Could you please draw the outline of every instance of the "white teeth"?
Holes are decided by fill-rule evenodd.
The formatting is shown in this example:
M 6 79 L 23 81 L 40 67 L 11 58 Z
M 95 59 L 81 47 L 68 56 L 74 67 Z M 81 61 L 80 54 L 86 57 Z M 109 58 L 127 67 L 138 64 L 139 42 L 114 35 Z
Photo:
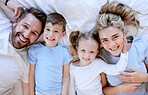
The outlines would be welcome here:
M 111 48 L 109 49 L 113 51 L 118 49 L 118 47 L 114 48 Z
M 18 36 L 21 41 L 26 42 L 28 42 L 22 38 L 23 37 Z

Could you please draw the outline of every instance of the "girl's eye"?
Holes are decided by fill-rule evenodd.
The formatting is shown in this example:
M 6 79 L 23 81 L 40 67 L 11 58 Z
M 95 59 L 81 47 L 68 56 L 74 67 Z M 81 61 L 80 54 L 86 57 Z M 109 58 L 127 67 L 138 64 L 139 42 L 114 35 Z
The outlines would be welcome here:
M 103 42 L 107 42 L 109 40 L 106 39 L 104 40 L 101 41 Z
M 90 51 L 90 53 L 94 53 L 94 51 Z
M 56 31 L 54 32 L 58 33 L 58 31 Z

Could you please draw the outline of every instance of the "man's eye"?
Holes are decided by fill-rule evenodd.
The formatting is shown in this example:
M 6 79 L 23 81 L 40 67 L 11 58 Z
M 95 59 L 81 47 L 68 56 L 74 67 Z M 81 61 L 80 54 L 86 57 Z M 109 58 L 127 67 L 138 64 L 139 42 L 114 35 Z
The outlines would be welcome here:
M 29 28 L 25 25 L 22 26 L 27 29 Z

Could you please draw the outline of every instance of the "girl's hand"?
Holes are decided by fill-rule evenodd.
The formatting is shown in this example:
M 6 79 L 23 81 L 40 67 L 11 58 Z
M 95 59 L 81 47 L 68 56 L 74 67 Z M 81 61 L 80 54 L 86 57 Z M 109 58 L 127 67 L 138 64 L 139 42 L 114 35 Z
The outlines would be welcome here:
M 119 84 L 119 88 L 122 88 L 120 90 L 121 92 L 119 93 L 126 93 L 124 92 L 132 93 L 138 90 L 141 85 L 141 83 L 125 83 L 127 82 L 124 83 L 120 85 Z
M 14 13 L 13 18 L 14 16 L 14 19 L 20 18 L 18 17 L 22 15 L 20 14 L 22 14 L 24 10 L 23 11 L 23 6 L 22 5 L 18 3 L 13 0 L 9 0 L 7 4 L 7 5 Z
M 120 72 L 120 74 L 118 75 L 121 79 L 122 78 L 123 81 L 128 82 L 136 83 L 143 82 L 147 82 L 148 80 L 148 74 L 142 72 L 136 69 L 131 68 L 127 67 L 129 70 L 134 71 L 130 73 L 126 72 Z
M 122 53 L 126 53 L 127 51 L 127 44 L 126 35 L 124 33 L 123 40 L 123 46 Z

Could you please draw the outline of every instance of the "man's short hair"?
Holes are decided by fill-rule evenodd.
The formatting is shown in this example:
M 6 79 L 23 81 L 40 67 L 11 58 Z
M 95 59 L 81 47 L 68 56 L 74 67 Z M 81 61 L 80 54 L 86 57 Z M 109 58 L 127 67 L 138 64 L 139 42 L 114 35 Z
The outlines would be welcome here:
M 63 26 L 63 33 L 66 29 L 66 20 L 65 19 L 61 14 L 57 13 L 51 13 L 47 16 L 46 23 L 50 22 L 54 25 L 55 24 L 59 24 Z
M 30 13 L 36 17 L 36 18 L 42 22 L 42 30 L 40 34 L 44 33 L 43 32 L 46 20 L 46 16 L 47 17 L 45 13 L 42 11 L 38 9 L 32 7 L 30 8 L 26 8 L 20 17 L 19 20 L 20 21 L 24 18 L 25 18 L 26 15 Z

